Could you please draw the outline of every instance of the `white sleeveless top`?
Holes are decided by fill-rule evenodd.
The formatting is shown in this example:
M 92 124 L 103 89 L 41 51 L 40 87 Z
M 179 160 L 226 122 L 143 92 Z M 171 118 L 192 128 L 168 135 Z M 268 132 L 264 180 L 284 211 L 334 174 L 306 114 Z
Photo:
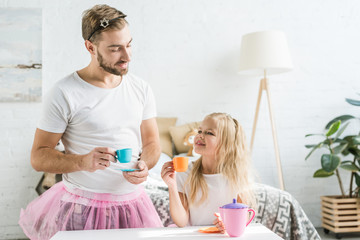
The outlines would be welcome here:
M 214 215 L 215 212 L 219 213 L 219 207 L 232 202 L 232 198 L 236 198 L 236 194 L 233 194 L 226 178 L 221 174 L 203 174 L 203 175 L 208 187 L 208 196 L 206 200 L 201 204 L 197 206 L 190 205 L 189 209 L 190 217 L 189 225 L 212 225 L 216 217 Z M 176 172 L 176 176 L 178 191 L 186 194 L 187 198 L 189 199 L 190 188 L 189 184 L 183 187 L 190 172 L 193 167 L 193 162 L 190 162 L 187 172 Z M 196 197 L 197 200 L 201 198 L 201 193 L 199 190 Z

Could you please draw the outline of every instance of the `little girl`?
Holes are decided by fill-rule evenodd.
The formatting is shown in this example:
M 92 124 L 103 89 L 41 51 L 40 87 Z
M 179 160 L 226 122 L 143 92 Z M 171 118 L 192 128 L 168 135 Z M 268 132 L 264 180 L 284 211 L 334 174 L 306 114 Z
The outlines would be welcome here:
M 180 172 L 175 174 L 172 161 L 166 162 L 163 166 L 161 174 L 164 181 L 168 186 L 169 190 L 170 210 L 171 216 L 175 224 L 180 227 L 188 225 L 206 225 L 215 224 L 221 232 L 224 232 L 224 227 L 218 215 L 214 221 L 213 213 L 218 212 L 219 207 L 232 202 L 232 198 L 237 198 L 237 202 L 243 203 L 254 208 L 256 204 L 255 196 L 252 190 L 251 183 L 250 159 L 248 153 L 244 131 L 236 119 L 224 113 L 213 113 L 205 117 L 194 140 L 194 151 L 202 156 L 199 159 L 190 163 L 187 172 Z

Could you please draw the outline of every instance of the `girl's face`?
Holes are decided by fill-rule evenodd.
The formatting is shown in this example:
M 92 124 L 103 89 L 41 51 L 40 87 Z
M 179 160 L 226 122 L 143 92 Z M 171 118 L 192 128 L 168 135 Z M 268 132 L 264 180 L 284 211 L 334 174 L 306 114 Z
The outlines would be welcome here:
M 217 143 L 217 124 L 215 120 L 213 119 L 208 117 L 203 120 L 199 128 L 198 134 L 195 136 L 194 145 L 195 152 L 203 156 L 215 156 L 215 154 Z

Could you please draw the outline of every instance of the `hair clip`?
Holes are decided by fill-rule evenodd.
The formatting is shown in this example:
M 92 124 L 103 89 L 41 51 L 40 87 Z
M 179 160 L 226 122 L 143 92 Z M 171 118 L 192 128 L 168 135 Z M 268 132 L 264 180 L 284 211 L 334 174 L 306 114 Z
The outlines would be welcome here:
M 91 40 L 90 39 L 94 34 L 96 32 L 100 29 L 104 29 L 110 25 L 110 23 L 116 20 L 122 18 L 124 18 L 128 15 L 122 15 L 113 19 L 109 20 L 106 18 L 105 17 L 101 20 L 100 21 L 100 25 L 97 27 L 95 29 L 89 36 L 87 40 Z
M 104 17 L 101 21 L 100 19 L 100 26 L 104 28 L 107 28 L 105 27 L 109 26 L 109 20 L 105 18 Z

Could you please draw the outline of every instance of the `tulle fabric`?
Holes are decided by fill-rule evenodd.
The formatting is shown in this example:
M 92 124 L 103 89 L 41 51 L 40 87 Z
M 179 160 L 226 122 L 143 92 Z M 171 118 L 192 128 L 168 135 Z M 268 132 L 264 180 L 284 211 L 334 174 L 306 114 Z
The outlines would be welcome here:
M 163 227 L 160 219 L 150 199 L 141 185 L 134 193 L 123 195 L 117 195 L 105 193 L 95 193 L 77 189 L 67 189 L 62 182 L 59 182 L 29 204 L 25 210 L 21 209 L 20 218 L 19 223 L 26 235 L 32 240 L 39 239 L 37 240 L 50 239 L 57 231 L 72 230 L 111 229 L 130 228 Z

